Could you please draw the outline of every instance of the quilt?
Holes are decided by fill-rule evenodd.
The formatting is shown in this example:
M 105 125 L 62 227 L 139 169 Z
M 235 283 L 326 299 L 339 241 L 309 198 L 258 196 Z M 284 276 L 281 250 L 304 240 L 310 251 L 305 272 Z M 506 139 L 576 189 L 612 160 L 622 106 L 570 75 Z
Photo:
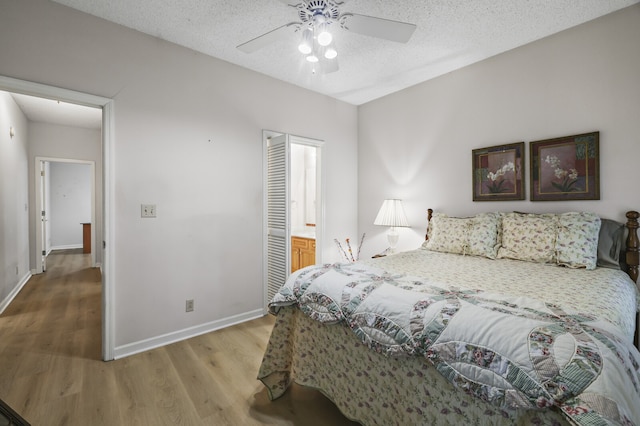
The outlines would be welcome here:
M 269 305 L 274 314 L 283 306 L 296 305 L 309 317 L 323 323 L 343 323 L 369 348 L 390 357 L 423 357 L 433 364 L 437 371 L 457 388 L 503 409 L 539 409 L 556 406 L 572 423 L 584 425 L 640 424 L 640 355 L 618 327 L 587 312 L 577 312 L 555 304 L 522 296 L 518 297 L 443 284 L 432 280 L 386 271 L 366 264 L 338 264 L 308 267 L 291 276 Z

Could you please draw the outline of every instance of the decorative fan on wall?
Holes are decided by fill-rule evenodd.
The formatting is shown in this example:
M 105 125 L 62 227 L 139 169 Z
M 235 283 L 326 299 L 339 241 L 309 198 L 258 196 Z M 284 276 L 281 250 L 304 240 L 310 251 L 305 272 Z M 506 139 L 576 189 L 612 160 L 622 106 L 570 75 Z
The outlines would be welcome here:
M 332 31 L 339 28 L 360 34 L 402 43 L 408 42 L 417 26 L 412 24 L 352 13 L 341 13 L 339 8 L 348 1 L 326 0 L 302 0 L 294 4 L 291 0 L 278 0 L 287 5 L 296 9 L 300 21 L 286 24 L 237 46 L 238 49 L 246 53 L 252 53 L 276 41 L 297 33 L 300 38 L 298 49 L 312 65 L 312 72 L 330 73 L 338 70 L 337 51 L 333 43 Z

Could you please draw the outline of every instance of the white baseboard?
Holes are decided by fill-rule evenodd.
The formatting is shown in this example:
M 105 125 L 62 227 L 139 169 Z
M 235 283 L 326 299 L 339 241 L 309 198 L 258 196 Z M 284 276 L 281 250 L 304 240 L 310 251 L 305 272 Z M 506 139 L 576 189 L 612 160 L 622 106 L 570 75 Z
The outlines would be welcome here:
M 0 304 L 0 313 L 1 315 L 29 280 L 33 276 L 30 270 L 26 275 L 22 277 L 22 278 L 14 288 Z
M 203 324 L 141 341 L 119 346 L 114 349 L 114 359 L 122 358 L 142 352 L 160 347 L 220 329 L 251 320 L 264 316 L 263 308 Z
M 83 245 L 81 244 L 71 244 L 69 245 L 64 245 L 52 246 L 49 252 L 50 253 L 51 251 L 58 250 L 72 249 L 83 248 Z

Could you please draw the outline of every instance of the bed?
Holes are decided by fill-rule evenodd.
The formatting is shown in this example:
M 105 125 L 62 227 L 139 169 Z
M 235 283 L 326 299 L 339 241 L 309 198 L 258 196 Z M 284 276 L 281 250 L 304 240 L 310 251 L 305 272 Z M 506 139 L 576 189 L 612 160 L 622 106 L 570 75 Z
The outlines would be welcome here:
M 321 390 L 348 417 L 365 425 L 488 424 L 585 425 L 640 424 L 640 354 L 637 348 L 638 307 L 638 212 L 629 211 L 625 225 L 583 211 L 559 214 L 485 213 L 467 218 L 453 218 L 430 210 L 426 242 L 416 250 L 350 264 L 314 265 L 292 273 L 268 307 L 277 318 L 258 374 L 272 400 L 281 396 L 292 382 Z

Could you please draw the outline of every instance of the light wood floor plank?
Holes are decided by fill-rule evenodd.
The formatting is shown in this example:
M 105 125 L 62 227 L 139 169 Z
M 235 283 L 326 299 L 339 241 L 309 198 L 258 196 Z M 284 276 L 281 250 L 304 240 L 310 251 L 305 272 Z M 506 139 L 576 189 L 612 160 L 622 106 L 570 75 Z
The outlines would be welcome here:
M 295 385 L 281 398 L 273 402 L 268 400 L 265 387 L 255 378 L 274 322 L 274 317 L 268 316 L 119 360 L 108 362 L 101 361 L 101 286 L 99 269 L 90 268 L 90 256 L 79 250 L 54 251 L 48 258 L 48 269 L 46 273 L 34 276 L 0 317 L 0 398 L 34 425 L 94 426 L 133 425 L 183 425 L 188 426 L 211 425 L 355 425 L 342 415 L 333 404 L 318 392 Z

